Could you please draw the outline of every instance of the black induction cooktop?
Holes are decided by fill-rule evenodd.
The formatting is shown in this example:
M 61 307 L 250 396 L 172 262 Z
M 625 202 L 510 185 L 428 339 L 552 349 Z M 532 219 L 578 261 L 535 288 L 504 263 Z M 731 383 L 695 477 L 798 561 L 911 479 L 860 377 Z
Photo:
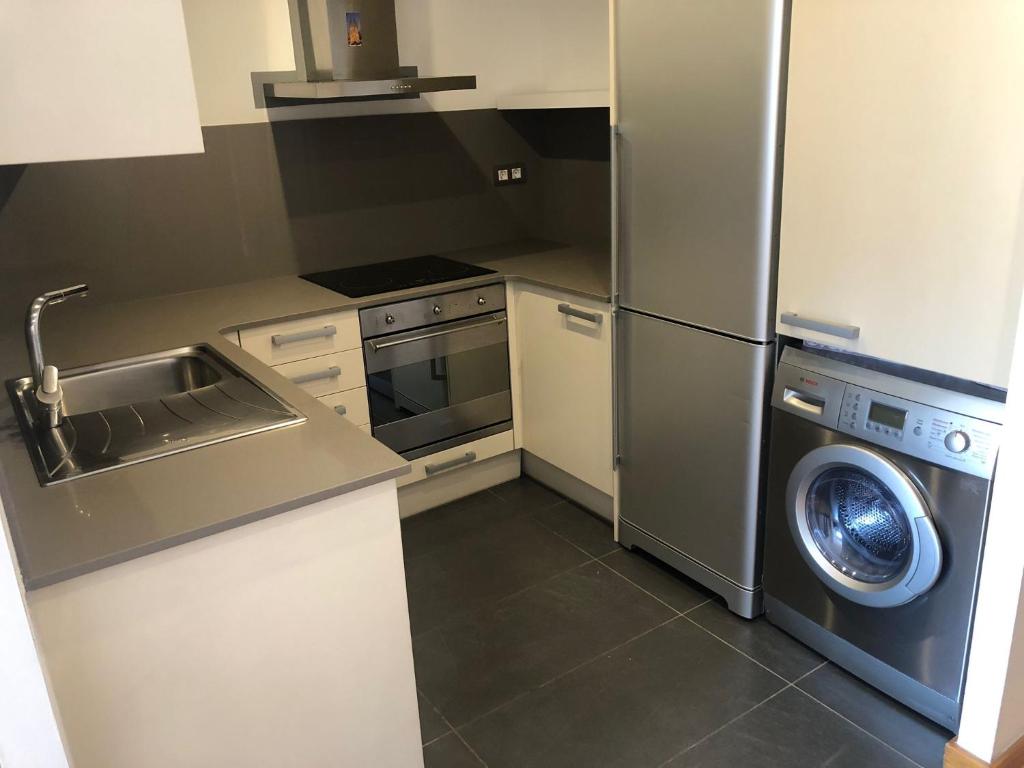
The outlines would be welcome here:
M 301 278 L 351 298 L 356 298 L 485 275 L 494 274 L 495 270 L 485 268 L 433 255 L 422 256 L 386 262 L 300 275 Z

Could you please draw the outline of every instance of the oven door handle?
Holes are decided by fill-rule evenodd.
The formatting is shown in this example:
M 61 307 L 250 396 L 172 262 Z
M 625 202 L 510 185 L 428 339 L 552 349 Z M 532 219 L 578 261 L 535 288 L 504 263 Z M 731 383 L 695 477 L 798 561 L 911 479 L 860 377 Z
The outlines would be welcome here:
M 375 353 L 385 349 L 411 343 L 461 332 L 473 330 L 487 326 L 505 324 L 507 317 L 500 317 L 469 325 L 464 325 L 457 328 L 436 331 L 398 340 L 379 342 L 370 340 L 368 344 Z

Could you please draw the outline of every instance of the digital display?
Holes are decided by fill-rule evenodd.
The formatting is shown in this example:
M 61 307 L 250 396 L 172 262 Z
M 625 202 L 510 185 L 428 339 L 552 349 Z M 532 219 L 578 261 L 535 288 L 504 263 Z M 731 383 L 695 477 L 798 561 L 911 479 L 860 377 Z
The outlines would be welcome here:
M 902 430 L 904 426 L 907 414 L 905 410 L 899 409 L 891 406 L 876 402 L 872 402 L 868 414 L 868 420 L 872 422 L 898 430 Z

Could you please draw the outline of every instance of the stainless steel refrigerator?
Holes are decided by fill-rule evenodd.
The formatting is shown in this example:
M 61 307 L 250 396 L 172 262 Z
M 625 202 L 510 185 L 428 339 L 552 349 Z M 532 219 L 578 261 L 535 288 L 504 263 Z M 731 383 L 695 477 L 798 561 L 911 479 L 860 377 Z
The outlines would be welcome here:
M 619 465 L 619 533 L 622 544 L 641 548 L 725 597 L 732 611 L 749 617 L 761 613 L 761 527 L 767 398 L 774 361 L 774 292 L 788 8 L 784 0 L 619 0 L 614 4 L 616 117 L 613 133 L 614 214 L 616 449 Z

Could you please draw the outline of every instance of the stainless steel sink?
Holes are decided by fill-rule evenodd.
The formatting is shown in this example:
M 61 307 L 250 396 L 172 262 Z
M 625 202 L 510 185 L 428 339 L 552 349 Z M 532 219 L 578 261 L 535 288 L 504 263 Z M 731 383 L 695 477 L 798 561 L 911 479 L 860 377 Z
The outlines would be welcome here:
M 63 420 L 55 430 L 39 423 L 31 376 L 6 382 L 41 485 L 48 485 L 187 450 L 305 421 L 304 417 L 207 346 L 195 346 L 63 372 L 60 381 L 63 392 Z
M 60 382 L 64 395 L 65 415 L 88 413 L 144 401 L 154 400 L 203 388 L 220 382 L 224 377 L 223 368 L 212 361 L 208 352 L 190 350 L 127 363 L 115 363 L 79 373 L 63 374 Z

